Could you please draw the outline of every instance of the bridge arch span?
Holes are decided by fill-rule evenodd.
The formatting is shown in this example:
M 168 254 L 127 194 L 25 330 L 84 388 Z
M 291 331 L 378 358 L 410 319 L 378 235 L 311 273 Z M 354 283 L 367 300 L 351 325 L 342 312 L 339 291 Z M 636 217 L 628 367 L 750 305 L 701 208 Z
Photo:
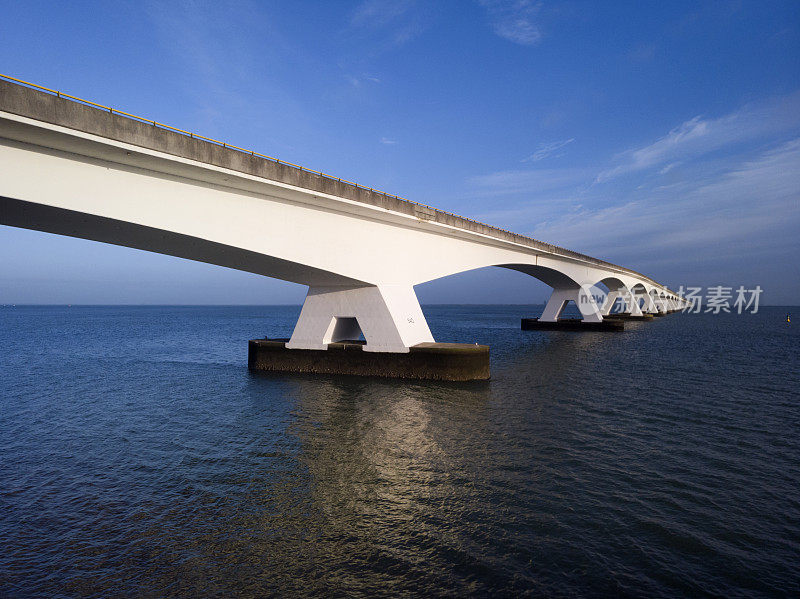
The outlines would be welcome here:
M 520 272 L 537 279 L 553 288 L 566 287 L 580 287 L 580 283 L 574 278 L 565 272 L 557 268 L 537 265 L 533 264 L 499 264 L 495 266 Z
M 624 280 L 618 276 L 607 276 L 598 282 L 606 287 L 608 291 L 604 302 L 601 307 L 601 314 L 605 316 L 609 315 L 617 301 L 621 301 L 624 306 L 624 310 L 635 314 L 639 313 L 638 304 L 633 301 L 633 297 L 631 289 L 632 283 L 628 280 Z

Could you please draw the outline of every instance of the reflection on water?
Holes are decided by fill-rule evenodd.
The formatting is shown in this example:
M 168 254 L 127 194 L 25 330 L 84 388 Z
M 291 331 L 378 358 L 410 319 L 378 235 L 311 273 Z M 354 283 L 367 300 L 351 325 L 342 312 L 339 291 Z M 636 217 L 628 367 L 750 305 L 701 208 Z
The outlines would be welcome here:
M 754 316 L 674 316 L 629 326 L 623 334 L 521 332 L 518 320 L 536 308 L 451 306 L 425 309 L 436 338 L 492 345 L 492 381 L 471 384 L 249 374 L 245 369 L 247 337 L 288 334 L 295 308 L 28 308 L 0 311 L 0 340 L 6 348 L 0 367 L 0 596 L 197 596 L 465 594 L 604 595 L 793 594 L 800 582 L 795 566 L 800 555 L 800 478 L 798 334 L 773 309 Z

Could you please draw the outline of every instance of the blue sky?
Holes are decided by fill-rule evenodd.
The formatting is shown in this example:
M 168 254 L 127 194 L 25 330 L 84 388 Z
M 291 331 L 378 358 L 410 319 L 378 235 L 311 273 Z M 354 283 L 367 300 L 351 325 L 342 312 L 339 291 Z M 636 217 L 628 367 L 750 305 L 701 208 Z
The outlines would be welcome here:
M 800 2 L 549 2 L 492 0 L 439 2 L 369 0 L 358 2 L 0 2 L 0 71 L 322 171 L 631 267 L 670 285 L 762 285 L 766 304 L 798 304 L 800 285 Z M 224 269 L 139 251 L 0 226 L 0 303 L 301 303 L 305 287 Z M 518 273 L 486 268 L 417 287 L 422 303 L 529 303 L 544 300 L 548 288 Z

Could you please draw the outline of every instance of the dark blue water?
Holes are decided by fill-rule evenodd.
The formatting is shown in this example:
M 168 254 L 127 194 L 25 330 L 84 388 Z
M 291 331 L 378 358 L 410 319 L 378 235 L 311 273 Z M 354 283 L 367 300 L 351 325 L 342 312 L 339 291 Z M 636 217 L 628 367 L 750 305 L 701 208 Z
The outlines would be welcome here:
M 622 334 L 522 332 L 518 318 L 537 314 L 540 308 L 512 306 L 426 307 L 425 311 L 437 340 L 486 343 L 492 347 L 492 379 L 489 383 L 453 384 L 350 378 L 253 375 L 245 369 L 248 338 L 289 335 L 300 308 L 290 307 L 13 307 L 0 308 L 0 591 L 1 597 L 329 596 L 798 596 L 800 592 L 800 331 L 785 321 L 786 309 L 764 308 L 756 315 L 675 315 L 632 325 Z

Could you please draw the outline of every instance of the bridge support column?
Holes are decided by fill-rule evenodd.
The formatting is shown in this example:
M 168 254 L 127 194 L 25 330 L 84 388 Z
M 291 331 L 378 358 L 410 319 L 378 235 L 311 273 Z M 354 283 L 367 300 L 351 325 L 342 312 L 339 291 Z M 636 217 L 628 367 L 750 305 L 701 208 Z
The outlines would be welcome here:
M 651 314 L 657 313 L 658 309 L 652 297 L 649 293 L 645 293 L 640 295 L 644 300 L 644 304 L 643 308 L 644 313 Z
M 610 292 L 609 297 L 613 293 L 617 295 L 622 299 L 624 307 L 622 312 L 612 314 L 608 312 L 604 312 L 604 322 L 611 320 L 619 320 L 642 321 L 653 319 L 651 314 L 645 313 L 639 303 L 641 296 L 625 288 L 620 288 L 619 290 Z M 607 301 L 603 308 L 607 308 L 606 307 Z M 608 307 L 610 312 L 610 305 Z
M 623 314 L 639 318 L 642 316 L 642 311 L 638 303 L 638 297 L 624 287 L 614 290 L 610 290 L 606 298 L 600 311 L 603 317 L 609 316 L 614 305 L 617 299 L 621 299 L 624 305 Z
M 583 322 L 602 322 L 603 318 L 600 309 L 589 291 L 582 287 L 574 288 L 554 288 L 552 293 L 539 320 L 541 322 L 557 322 L 561 314 L 569 301 L 574 301 L 582 316 Z
M 310 287 L 292 337 L 286 345 L 287 349 L 327 349 L 328 344 L 348 340 L 356 340 L 362 332 L 366 343 L 362 350 L 370 352 L 384 352 L 407 353 L 410 347 L 422 343 L 434 341 L 412 286 L 398 285 L 382 285 L 365 287 Z
M 484 345 L 435 343 L 411 285 L 380 285 L 359 287 L 310 287 L 291 339 L 256 339 L 249 341 L 248 364 L 251 371 L 337 375 L 349 375 L 458 381 L 485 380 L 490 376 L 489 347 Z M 363 333 L 366 343 L 357 340 Z
M 638 300 L 639 299 L 635 294 L 631 292 L 626 290 L 625 294 L 623 298 L 626 303 L 626 310 L 631 316 L 636 317 L 642 317 L 643 313 Z
M 602 316 L 606 316 L 610 314 L 613 307 L 617 300 L 621 295 L 620 291 L 616 290 L 610 290 L 605 300 L 601 309 Z
M 587 286 L 571 288 L 554 288 L 542 314 L 540 318 L 522 318 L 521 325 L 522 330 L 554 330 L 577 331 L 620 331 L 624 330 L 624 324 L 621 320 L 615 319 L 604 320 L 601 311 Z M 569 301 L 574 301 L 582 315 L 582 319 L 561 319 L 560 316 Z

